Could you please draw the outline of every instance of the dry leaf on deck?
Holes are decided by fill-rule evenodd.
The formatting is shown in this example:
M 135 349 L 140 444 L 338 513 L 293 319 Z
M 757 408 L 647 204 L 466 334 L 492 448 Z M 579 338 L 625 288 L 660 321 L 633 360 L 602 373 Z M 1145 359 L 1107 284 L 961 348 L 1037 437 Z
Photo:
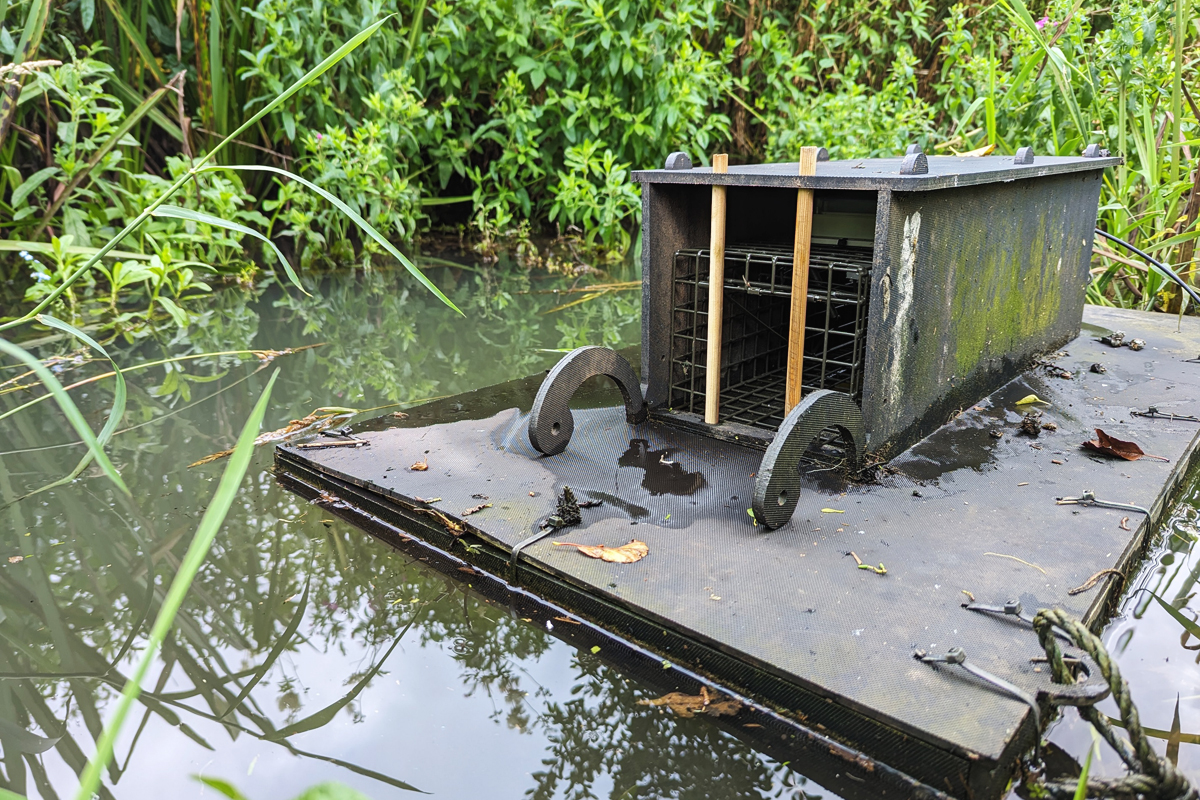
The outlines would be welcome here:
M 428 471 L 428 466 L 427 461 L 423 460 L 415 463 L 410 467 L 410 470 L 415 471 Z
M 1094 440 L 1089 440 L 1082 443 L 1083 448 L 1091 450 L 1130 461 L 1134 461 L 1143 458 L 1150 458 L 1167 461 L 1164 457 L 1147 454 L 1135 443 L 1118 439 L 1107 434 L 1101 429 L 1095 428 L 1095 432 L 1098 437 Z
M 731 699 L 721 699 L 719 695 L 709 696 L 706 688 L 702 686 L 700 695 L 692 696 L 679 692 L 672 692 L 653 700 L 643 699 L 638 701 L 638 705 L 655 706 L 666 706 L 682 717 L 693 717 L 697 713 L 705 713 L 715 716 L 733 716 L 741 709 L 741 702 Z
M 605 545 L 584 545 L 566 542 L 551 542 L 556 546 L 572 546 L 585 555 L 613 563 L 632 563 L 640 560 L 649 554 L 648 544 L 634 538 L 627 544 L 616 548 L 612 548 Z

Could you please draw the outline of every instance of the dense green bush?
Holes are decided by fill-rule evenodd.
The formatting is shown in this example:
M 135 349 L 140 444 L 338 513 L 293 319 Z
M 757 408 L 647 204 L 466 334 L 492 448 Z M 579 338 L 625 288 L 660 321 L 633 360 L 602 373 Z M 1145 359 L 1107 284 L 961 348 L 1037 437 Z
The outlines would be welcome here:
M 889 155 L 916 141 L 931 153 L 963 152 L 990 145 L 1003 154 L 1029 143 L 1038 153 L 1071 154 L 1096 141 L 1129 159 L 1105 184 L 1103 223 L 1180 266 L 1191 262 L 1197 206 L 1192 150 L 1200 126 L 1186 93 L 1200 37 L 1193 0 L 1092 2 L 1002 0 L 994 5 L 897 0 L 726 4 L 715 0 L 612 0 L 387 2 L 262 0 L 244 11 L 231 0 L 182 5 L 154 0 L 110 6 L 76 0 L 50 6 L 48 30 L 35 57 L 65 60 L 24 79 L 13 127 L 0 142 L 0 198 L 10 206 L 5 229 L 10 240 L 71 234 L 79 245 L 125 221 L 154 174 L 170 175 L 174 157 L 202 150 L 355 32 L 386 13 L 398 15 L 340 65 L 331 80 L 308 86 L 252 129 L 224 159 L 289 165 L 342 198 L 393 241 L 407 242 L 442 223 L 467 226 L 488 240 L 529 220 L 535 230 L 572 235 L 591 259 L 619 258 L 634 242 L 641 206 L 629 170 L 660 165 L 667 152 L 683 148 L 700 164 L 721 150 L 738 160 L 793 160 L 804 144 L 824 144 L 835 158 Z M 253 185 L 193 191 L 193 208 L 241 215 L 280 242 L 305 266 L 368 263 L 377 249 L 320 199 L 262 175 Z M 1156 275 L 1102 255 L 1096 263 L 1092 301 L 1151 307 L 1166 301 Z M 116 123 L 138 100 L 182 69 L 183 103 L 170 95 L 142 117 L 85 178 L 53 207 L 78 165 L 105 145 Z M 213 233 L 190 225 L 187 238 L 166 240 L 178 260 L 200 260 L 221 272 L 241 269 L 238 232 Z M 32 4 L 48 0 L 22 0 L 9 5 L 0 51 L 13 52 Z M 147 232 L 141 245 L 149 252 L 165 243 Z

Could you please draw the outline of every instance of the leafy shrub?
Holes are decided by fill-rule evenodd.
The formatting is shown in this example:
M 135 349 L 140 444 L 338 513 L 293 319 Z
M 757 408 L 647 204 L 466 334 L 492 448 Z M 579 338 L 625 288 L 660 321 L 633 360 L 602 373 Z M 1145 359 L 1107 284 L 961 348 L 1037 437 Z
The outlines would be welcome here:
M 555 201 L 549 212 L 549 220 L 573 225 L 580 230 L 586 243 L 607 253 L 619 255 L 629 249 L 630 229 L 641 220 L 640 194 L 629 178 L 629 164 L 617 164 L 615 154 L 607 148 L 600 154 L 601 143 L 586 140 L 579 145 L 568 148 L 565 154 L 565 169 L 550 191 Z

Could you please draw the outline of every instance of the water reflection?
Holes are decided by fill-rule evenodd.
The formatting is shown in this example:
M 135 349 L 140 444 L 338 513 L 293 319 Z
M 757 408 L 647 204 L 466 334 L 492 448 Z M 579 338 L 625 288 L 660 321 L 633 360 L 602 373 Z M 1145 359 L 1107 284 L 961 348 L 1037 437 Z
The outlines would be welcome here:
M 1151 591 L 1194 621 L 1200 616 L 1196 590 L 1200 579 L 1200 553 L 1195 546 L 1200 535 L 1200 472 L 1193 470 L 1166 522 L 1162 525 L 1137 575 L 1125 591 L 1117 612 L 1101 636 L 1127 680 L 1144 726 L 1156 751 L 1164 757 L 1168 752 L 1168 738 L 1178 703 L 1180 739 L 1177 749 L 1178 765 L 1193 782 L 1200 782 L 1200 672 L 1200 644 L 1152 598 Z M 1081 762 L 1092 742 L 1089 725 L 1068 709 L 1052 727 L 1049 739 Z M 1102 746 L 1100 761 L 1093 760 L 1092 774 L 1113 778 L 1124 773 L 1119 757 Z M 1120 720 L 1116 705 L 1110 698 L 1098 707 L 1105 713 Z
M 797 797 L 829 794 L 701 719 L 682 719 L 637 704 L 648 692 L 616 671 L 277 486 L 270 472 L 270 452 L 262 450 L 193 588 L 118 745 L 101 797 L 202 796 L 193 774 L 226 778 L 251 797 L 287 798 L 322 780 L 340 780 L 375 798 L 409 796 L 414 789 L 447 796 L 559 798 L 612 797 Z M 220 291 L 187 332 L 141 327 L 113 342 L 122 365 L 166 362 L 130 375 L 130 407 L 110 450 L 134 495 L 126 500 L 95 474 L 15 503 L 15 499 L 68 473 L 79 456 L 57 411 L 47 402 L 7 419 L 0 472 L 4 551 L 0 555 L 0 786 L 33 797 L 70 796 L 217 481 L 221 462 L 188 470 L 185 465 L 231 445 L 273 365 L 283 368 L 265 426 L 276 429 L 320 406 L 376 407 L 453 394 L 549 367 L 561 350 L 585 343 L 619 345 L 637 342 L 640 294 L 616 292 L 553 314 L 541 313 L 563 302 L 546 284 L 465 269 L 440 271 L 436 279 L 468 314 L 458 319 L 393 273 L 379 271 L 328 279 L 307 298 L 273 288 L 260 295 Z M 108 381 L 78 388 L 77 397 L 97 428 L 111 399 Z M 64 365 L 64 382 L 98 374 L 102 363 Z M 30 399 L 26 391 L 0 393 L 0 412 Z M 264 352 L 318 343 L 325 345 L 286 356 Z M 48 356 L 66 344 L 53 339 L 38 350 Z M 182 362 L 168 359 L 222 352 Z

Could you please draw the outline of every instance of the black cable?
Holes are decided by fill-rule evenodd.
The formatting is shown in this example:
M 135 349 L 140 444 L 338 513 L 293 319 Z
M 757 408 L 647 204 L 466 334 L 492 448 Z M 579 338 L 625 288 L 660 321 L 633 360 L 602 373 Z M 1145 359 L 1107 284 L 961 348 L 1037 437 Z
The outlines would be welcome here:
M 1200 305 L 1200 295 L 1179 276 L 1168 267 L 1133 245 L 1096 227 L 1095 233 L 1111 241 L 1121 245 L 1130 251 L 1139 256 L 1155 267 L 1181 287 L 1196 303 Z

